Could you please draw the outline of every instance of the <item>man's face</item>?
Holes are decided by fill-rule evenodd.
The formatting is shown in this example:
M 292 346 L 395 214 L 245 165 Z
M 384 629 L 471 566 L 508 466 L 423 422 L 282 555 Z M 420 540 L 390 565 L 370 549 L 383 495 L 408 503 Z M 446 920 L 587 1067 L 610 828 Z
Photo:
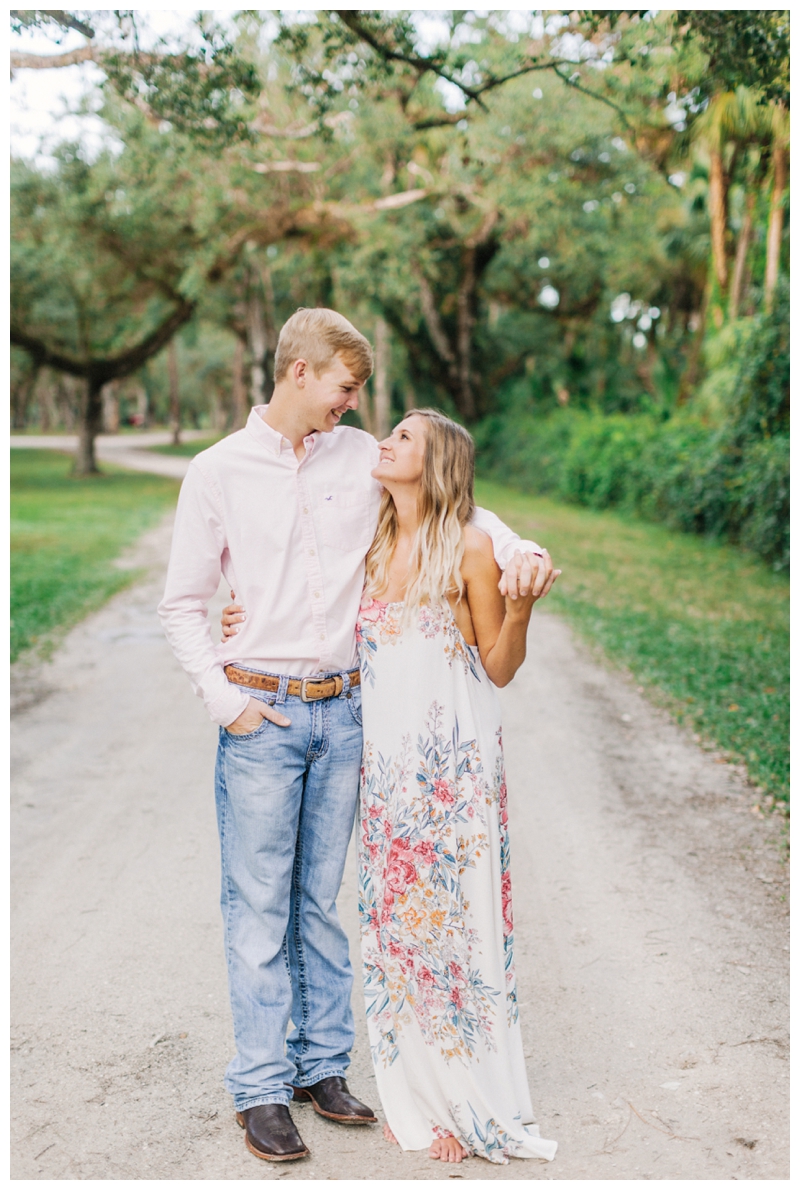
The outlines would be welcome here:
M 364 383 L 356 378 L 342 359 L 341 355 L 337 355 L 327 369 L 318 376 L 309 365 L 305 365 L 301 379 L 298 375 L 298 382 L 303 388 L 307 414 L 312 428 L 323 433 L 331 432 L 348 409 L 357 409 L 359 396 Z

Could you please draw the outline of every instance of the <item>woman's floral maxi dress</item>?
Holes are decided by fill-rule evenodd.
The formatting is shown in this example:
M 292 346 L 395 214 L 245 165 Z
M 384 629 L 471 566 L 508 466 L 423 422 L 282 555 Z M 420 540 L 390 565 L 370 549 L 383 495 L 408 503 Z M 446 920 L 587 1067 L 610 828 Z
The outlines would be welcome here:
M 498 699 L 474 648 L 467 645 L 448 605 L 422 607 L 409 625 L 403 623 L 404 604 L 364 599 L 360 610 L 358 631 L 363 697 L 364 754 L 361 785 L 359 864 L 361 936 L 367 1020 L 374 1068 L 385 1116 L 400 1145 L 409 1151 L 428 1147 L 434 1138 L 454 1134 L 473 1152 L 499 1163 L 513 1156 L 553 1159 L 557 1143 L 540 1138 L 533 1117 L 523 1057 L 515 983 L 505 780 Z

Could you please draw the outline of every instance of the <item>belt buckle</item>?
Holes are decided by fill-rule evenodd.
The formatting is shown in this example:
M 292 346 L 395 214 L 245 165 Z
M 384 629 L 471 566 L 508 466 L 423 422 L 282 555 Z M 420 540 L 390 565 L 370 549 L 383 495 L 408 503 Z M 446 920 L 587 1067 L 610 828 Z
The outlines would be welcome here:
M 301 701 L 306 702 L 316 701 L 316 699 L 310 698 L 307 694 L 307 683 L 316 679 L 305 678 L 301 679 L 300 686 L 300 695 Z

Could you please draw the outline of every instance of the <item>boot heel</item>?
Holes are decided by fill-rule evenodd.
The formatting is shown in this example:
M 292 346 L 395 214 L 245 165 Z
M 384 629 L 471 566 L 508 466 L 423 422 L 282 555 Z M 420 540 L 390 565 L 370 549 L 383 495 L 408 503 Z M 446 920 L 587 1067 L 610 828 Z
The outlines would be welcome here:
M 305 1089 L 297 1087 L 293 1087 L 293 1100 L 296 1102 L 305 1102 L 310 1101 L 312 1097 Z

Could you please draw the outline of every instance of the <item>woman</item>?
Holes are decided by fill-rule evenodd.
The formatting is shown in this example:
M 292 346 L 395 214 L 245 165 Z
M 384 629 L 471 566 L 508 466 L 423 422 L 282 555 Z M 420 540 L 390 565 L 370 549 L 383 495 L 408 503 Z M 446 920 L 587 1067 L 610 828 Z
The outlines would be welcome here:
M 361 665 L 364 739 L 359 840 L 360 919 L 367 1022 L 376 1079 L 387 1122 L 383 1132 L 407 1150 L 428 1148 L 432 1157 L 456 1162 L 473 1152 L 499 1163 L 513 1156 L 553 1159 L 557 1145 L 537 1136 L 527 1085 L 515 987 L 506 795 L 499 708 L 493 685 L 506 686 L 522 663 L 533 598 L 502 599 L 490 539 L 469 524 L 473 506 L 474 447 L 468 432 L 436 411 L 418 410 L 408 415 L 380 446 L 380 461 L 372 474 L 385 487 L 375 538 L 367 559 L 365 590 L 357 629 Z

